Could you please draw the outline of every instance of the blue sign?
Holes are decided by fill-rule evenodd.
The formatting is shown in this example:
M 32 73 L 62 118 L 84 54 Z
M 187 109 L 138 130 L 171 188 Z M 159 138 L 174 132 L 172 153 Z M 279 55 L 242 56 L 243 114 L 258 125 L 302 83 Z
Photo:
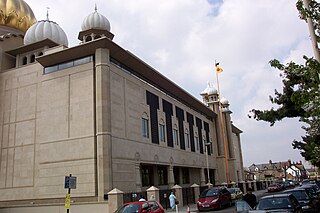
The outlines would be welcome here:
M 76 189 L 76 179 L 78 179 L 74 176 L 65 176 L 65 181 L 64 188 Z

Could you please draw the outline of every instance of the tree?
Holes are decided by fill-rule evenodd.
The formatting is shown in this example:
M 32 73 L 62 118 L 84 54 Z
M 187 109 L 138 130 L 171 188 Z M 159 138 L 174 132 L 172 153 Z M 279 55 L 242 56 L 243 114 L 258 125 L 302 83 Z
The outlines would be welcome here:
M 293 149 L 299 149 L 302 156 L 314 165 L 320 167 L 320 82 L 319 78 L 320 72 L 320 62 L 314 59 L 304 56 L 305 64 L 301 65 L 291 62 L 285 65 L 274 59 L 269 62 L 271 66 L 279 70 L 283 85 L 283 91 L 281 92 L 275 91 L 274 97 L 270 96 L 270 101 L 274 104 L 278 105 L 277 109 L 272 108 L 268 110 L 264 110 L 252 109 L 250 112 L 254 115 L 248 115 L 259 121 L 259 120 L 268 121 L 272 127 L 276 121 L 279 121 L 285 118 L 292 118 L 297 117 L 302 124 L 302 128 L 304 129 L 306 134 L 302 137 L 300 141 L 296 140 L 292 142 Z M 319 36 L 320 29 L 319 25 L 320 9 L 320 4 L 313 0 L 309 3 L 310 10 L 306 10 L 303 6 L 302 0 L 297 1 L 297 8 L 299 11 L 302 19 L 306 20 L 309 17 L 318 20 L 314 22 L 314 27 L 316 30 L 316 37 L 317 41 L 320 41 Z

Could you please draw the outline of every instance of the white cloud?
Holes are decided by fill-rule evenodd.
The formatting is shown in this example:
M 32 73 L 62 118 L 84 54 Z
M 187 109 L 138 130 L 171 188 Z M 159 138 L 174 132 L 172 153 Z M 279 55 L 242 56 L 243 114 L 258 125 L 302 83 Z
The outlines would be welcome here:
M 115 36 L 114 41 L 136 55 L 197 98 L 199 94 L 206 86 L 206 81 L 215 81 L 214 61 L 218 60 L 225 71 L 219 77 L 221 92 L 231 103 L 232 115 L 235 124 L 244 131 L 242 138 L 245 166 L 254 163 L 289 159 L 296 161 L 302 158 L 296 150 L 292 150 L 291 141 L 303 134 L 297 121 L 292 119 L 283 121 L 271 128 L 267 123 L 251 120 L 246 116 L 252 108 L 267 109 L 271 106 L 268 96 L 273 94 L 275 89 L 281 90 L 281 82 L 278 71 L 271 68 L 267 62 L 274 58 L 284 61 L 296 60 L 300 62 L 303 54 L 311 55 L 311 44 L 309 44 L 307 25 L 298 18 L 298 13 L 295 7 L 295 1 L 289 0 L 230 0 L 218 1 L 192 0 L 137 0 L 133 1 L 125 0 L 97 0 L 98 11 L 109 19 L 111 26 L 111 31 Z M 46 7 L 50 7 L 50 19 L 58 23 L 66 32 L 71 46 L 78 44 L 77 36 L 84 18 L 94 11 L 94 5 L 91 1 L 79 0 L 69 0 L 67 4 L 63 0 L 52 1 L 44 0 L 40 1 L 32 0 L 25 0 L 32 8 L 38 19 L 45 19 Z

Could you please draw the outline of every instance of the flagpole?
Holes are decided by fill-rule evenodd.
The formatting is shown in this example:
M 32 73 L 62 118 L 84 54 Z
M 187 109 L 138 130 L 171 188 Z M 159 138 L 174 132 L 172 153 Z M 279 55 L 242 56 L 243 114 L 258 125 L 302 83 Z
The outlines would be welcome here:
M 217 70 L 216 69 L 216 74 L 218 90 L 218 95 L 219 109 L 221 124 L 222 133 L 223 141 L 224 151 L 225 159 L 226 175 L 227 180 L 227 184 L 229 184 L 230 180 L 229 175 L 229 168 L 227 156 L 227 147 L 225 137 L 225 128 L 224 121 L 222 113 L 222 105 L 220 99 L 220 90 L 218 74 Z M 215 64 L 217 67 L 216 63 Z

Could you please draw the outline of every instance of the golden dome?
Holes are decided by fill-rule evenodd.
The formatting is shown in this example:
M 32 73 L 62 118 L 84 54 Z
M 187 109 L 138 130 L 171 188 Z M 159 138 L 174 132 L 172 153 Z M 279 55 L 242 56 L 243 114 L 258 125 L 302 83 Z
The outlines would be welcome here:
M 4 26 L 17 29 L 23 32 L 26 32 L 28 28 L 36 22 L 35 16 L 34 16 L 33 12 L 27 3 L 23 0 L 0 0 L 0 29 L 2 25 L 3 26 Z

